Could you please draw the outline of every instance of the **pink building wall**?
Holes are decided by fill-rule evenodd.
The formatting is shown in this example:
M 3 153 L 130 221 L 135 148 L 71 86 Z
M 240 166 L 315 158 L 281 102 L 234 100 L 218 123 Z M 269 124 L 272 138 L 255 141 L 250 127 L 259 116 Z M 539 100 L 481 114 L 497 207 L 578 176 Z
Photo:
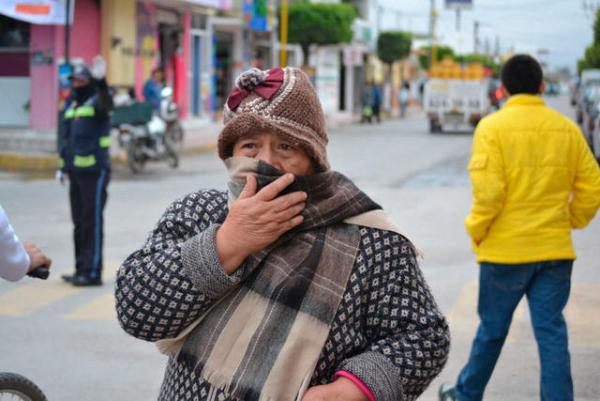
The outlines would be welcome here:
M 31 101 L 30 124 L 31 128 L 49 130 L 57 128 L 58 100 L 58 62 L 64 58 L 64 36 L 65 30 L 63 26 L 41 25 L 31 25 L 31 52 L 52 50 L 54 55 L 52 65 L 31 65 Z M 100 54 L 100 10 L 98 4 L 95 0 L 77 0 L 76 5 L 74 22 L 71 28 L 70 45 L 70 59 L 82 59 L 86 63 L 90 63 L 95 55 Z
M 185 12 L 182 17 L 183 29 L 183 33 L 182 48 L 183 52 L 180 63 L 178 65 L 177 73 L 179 78 L 177 81 L 178 104 L 181 118 L 185 119 L 189 116 L 190 92 L 190 79 L 189 75 L 191 59 L 191 12 Z

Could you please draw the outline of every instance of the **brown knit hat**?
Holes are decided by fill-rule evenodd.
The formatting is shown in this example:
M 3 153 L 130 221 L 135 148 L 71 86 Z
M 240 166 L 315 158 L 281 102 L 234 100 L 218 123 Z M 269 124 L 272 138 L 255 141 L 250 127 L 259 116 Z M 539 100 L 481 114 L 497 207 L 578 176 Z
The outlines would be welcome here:
M 304 150 L 314 160 L 316 169 L 321 172 L 329 169 L 326 151 L 328 141 L 324 113 L 315 90 L 306 74 L 298 68 L 287 67 L 283 69 L 277 68 L 265 71 L 254 68 L 241 74 L 236 80 L 236 87 L 228 99 L 224 107 L 224 126 L 218 138 L 218 151 L 220 159 L 226 159 L 232 155 L 233 146 L 237 140 L 246 135 L 262 130 L 272 131 L 286 138 Z

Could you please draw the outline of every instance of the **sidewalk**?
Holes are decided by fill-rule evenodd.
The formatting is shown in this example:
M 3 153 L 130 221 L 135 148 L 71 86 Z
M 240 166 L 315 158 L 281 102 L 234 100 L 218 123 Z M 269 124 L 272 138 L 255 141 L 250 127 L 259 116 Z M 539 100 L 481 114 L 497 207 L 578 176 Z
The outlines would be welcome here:
M 58 167 L 58 157 L 56 153 L 56 147 L 57 139 L 55 131 L 38 131 L 27 128 L 0 128 L 0 171 L 13 172 L 42 173 L 53 172 Z M 224 124 L 205 120 L 198 121 L 189 120 L 182 122 L 185 133 L 184 142 L 179 150 L 181 154 L 190 154 L 211 151 L 216 147 L 218 134 Z M 328 129 L 334 129 L 358 122 L 358 117 L 347 114 L 329 115 L 327 121 Z M 113 129 L 112 134 L 111 157 L 114 163 L 120 164 L 126 161 L 125 151 L 118 146 L 118 132 Z

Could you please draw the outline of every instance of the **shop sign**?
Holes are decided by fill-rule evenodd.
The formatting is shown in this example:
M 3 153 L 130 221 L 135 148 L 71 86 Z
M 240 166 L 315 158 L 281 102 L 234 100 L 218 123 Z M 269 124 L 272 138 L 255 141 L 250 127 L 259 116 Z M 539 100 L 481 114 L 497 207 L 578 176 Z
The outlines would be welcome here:
M 0 3 L 0 13 L 9 17 L 34 24 L 51 25 L 64 25 L 66 17 L 66 0 L 2 0 Z M 71 0 L 70 5 L 70 24 L 73 21 L 74 7 L 75 0 Z
M 242 7 L 243 15 L 246 26 L 250 29 L 256 31 L 268 31 L 271 27 L 270 21 L 272 20 L 271 16 L 272 10 L 273 0 L 243 0 Z
M 451 9 L 471 9 L 473 6 L 473 0 L 445 0 L 446 8 Z

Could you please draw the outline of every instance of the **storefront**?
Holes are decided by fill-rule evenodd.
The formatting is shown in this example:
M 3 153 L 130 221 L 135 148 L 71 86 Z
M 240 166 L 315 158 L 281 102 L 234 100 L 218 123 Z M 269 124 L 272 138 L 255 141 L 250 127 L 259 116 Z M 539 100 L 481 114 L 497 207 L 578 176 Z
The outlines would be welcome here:
M 0 15 L 0 92 L 4 95 L 0 96 L 0 126 L 28 126 L 30 117 L 30 90 L 31 86 L 30 69 L 30 58 L 31 24 L 2 15 Z

